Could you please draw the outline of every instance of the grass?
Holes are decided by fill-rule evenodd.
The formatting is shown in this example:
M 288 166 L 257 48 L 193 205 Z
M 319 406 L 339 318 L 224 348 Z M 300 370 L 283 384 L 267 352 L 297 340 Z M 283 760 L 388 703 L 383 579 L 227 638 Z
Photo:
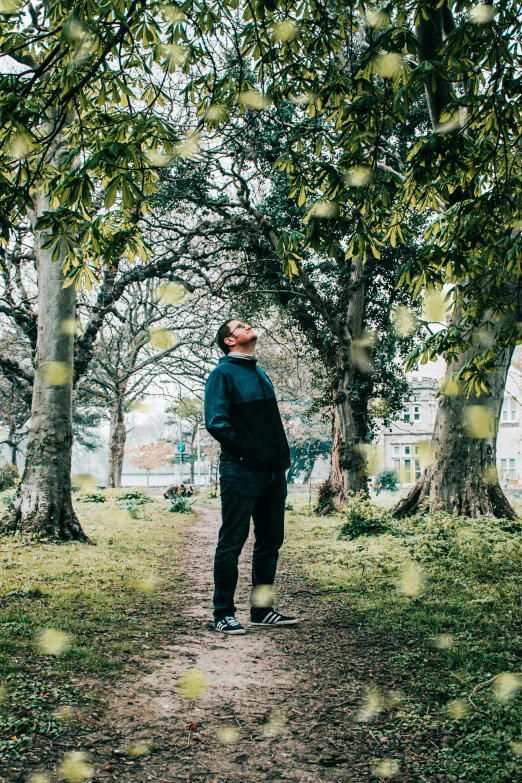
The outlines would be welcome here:
M 3 703 L 0 707 L 0 758 L 13 760 L 35 752 L 43 734 L 48 739 L 76 731 L 94 722 L 100 705 L 94 685 L 101 680 L 110 681 L 143 664 L 144 660 L 177 630 L 172 622 L 179 580 L 177 568 L 180 545 L 189 516 L 169 513 L 167 501 L 155 501 L 136 509 L 127 509 L 118 491 L 107 491 L 106 502 L 83 502 L 81 495 L 77 498 L 76 509 L 84 529 L 95 544 L 25 544 L 18 538 L 0 538 L 0 669 Z
M 407 692 L 397 719 L 410 731 L 433 738 L 440 749 L 437 768 L 424 770 L 425 774 L 437 773 L 449 781 L 513 783 L 522 763 L 522 677 L 493 679 L 499 674 L 522 672 L 522 585 L 522 525 L 491 520 L 458 519 L 443 513 L 390 522 L 383 534 L 339 540 L 344 516 L 316 517 L 308 503 L 308 492 L 296 489 L 288 498 L 286 552 L 300 576 L 319 587 L 327 600 L 334 594 L 353 608 L 376 635 L 391 635 L 397 643 L 391 664 L 402 673 Z M 159 646 L 175 637 L 177 630 L 172 620 L 177 602 L 179 549 L 190 516 L 169 513 L 169 501 L 139 502 L 108 491 L 105 499 L 78 497 L 76 506 L 84 529 L 96 544 L 27 544 L 16 538 L 0 538 L 0 697 L 0 769 L 45 757 L 50 745 L 96 725 L 103 707 L 99 685 L 109 685 L 134 669 L 147 667 L 147 657 L 157 658 Z M 197 505 L 219 509 L 219 499 L 200 493 Z M 473 694 L 474 687 L 492 680 Z
M 410 686 L 402 719 L 420 732 L 426 729 L 426 698 L 436 719 L 429 724 L 434 737 L 447 736 L 447 743 L 440 751 L 440 768 L 448 781 L 513 783 L 522 765 L 522 677 L 500 677 L 472 694 L 475 687 L 503 673 L 522 673 L 522 524 L 503 523 L 497 520 L 469 520 L 439 513 L 392 522 L 388 533 L 349 540 L 338 540 L 344 515 L 327 518 L 314 516 L 305 496 L 294 493 L 288 498 L 294 510 L 287 512 L 287 554 L 304 578 L 313 582 L 328 597 L 335 592 L 361 615 L 363 621 L 381 635 L 390 634 L 399 642 L 393 662 Z

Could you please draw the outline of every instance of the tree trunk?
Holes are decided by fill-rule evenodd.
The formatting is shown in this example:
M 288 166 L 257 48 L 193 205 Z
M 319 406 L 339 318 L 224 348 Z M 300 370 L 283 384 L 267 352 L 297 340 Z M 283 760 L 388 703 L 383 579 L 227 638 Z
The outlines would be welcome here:
M 288 470 L 287 475 L 287 484 L 293 484 L 297 473 L 298 460 L 292 458 L 291 464 Z
M 35 375 L 29 433 L 24 473 L 12 505 L 2 520 L 1 532 L 17 531 L 32 537 L 83 541 L 87 540 L 73 509 L 71 494 L 72 422 L 72 375 L 74 338 L 59 326 L 63 321 L 75 318 L 76 294 L 74 286 L 63 288 L 64 277 L 62 267 L 64 247 L 57 262 L 52 262 L 52 248 L 43 249 L 46 232 L 34 231 L 34 246 L 38 277 L 38 327 L 36 360 L 38 371 Z M 36 190 L 33 199 L 33 212 L 30 217 L 34 225 L 39 216 L 50 210 L 49 200 L 43 188 Z
M 110 422 L 110 429 L 108 449 L 108 464 L 107 487 L 112 488 L 121 488 L 122 473 L 125 450 L 126 438 L 126 429 L 124 413 L 124 400 L 123 395 L 119 394 L 113 404 L 111 409 Z
M 431 464 L 427 466 L 421 478 L 412 488 L 406 497 L 397 504 L 393 511 L 395 517 L 414 514 L 423 507 L 432 511 L 441 510 L 463 516 L 476 517 L 484 516 L 514 519 L 516 515 L 500 487 L 496 466 L 496 441 L 499 419 L 504 397 L 504 389 L 512 353 L 512 349 L 507 349 L 498 363 L 498 373 L 491 376 L 491 393 L 467 398 L 461 394 L 454 396 L 442 395 L 439 402 L 432 442 Z M 456 372 L 470 360 L 473 352 L 467 351 L 448 370 Z M 487 408 L 487 414 L 481 415 L 481 407 Z M 488 422 L 491 432 L 487 434 Z
M 370 366 L 363 366 L 367 362 L 361 342 L 363 331 L 365 304 L 365 290 L 363 265 L 361 256 L 353 259 L 349 288 L 350 292 L 346 313 L 344 340 L 340 340 L 335 378 L 332 390 L 333 402 L 333 429 L 331 467 L 329 477 L 320 488 L 316 513 L 327 514 L 339 509 L 345 501 L 349 493 L 367 492 L 368 484 L 363 446 L 367 441 L 367 400 L 356 398 L 357 379 L 362 376 L 364 371 L 370 371 Z
M 423 475 L 403 500 L 398 503 L 393 512 L 396 517 L 415 513 L 423 504 L 431 510 L 439 509 L 465 516 L 475 517 L 484 516 L 512 518 L 516 516 L 499 484 L 496 467 L 496 438 L 505 385 L 513 349 L 506 349 L 497 364 L 498 373 L 490 375 L 491 393 L 480 397 L 444 396 L 440 397 L 432 442 L 432 463 L 425 470 Z M 419 62 L 436 59 L 444 37 L 453 24 L 450 11 L 437 1 L 432 0 L 426 18 L 420 14 L 417 30 Z M 426 97 L 434 131 L 439 128 L 441 117 L 451 99 L 450 85 L 436 74 L 426 86 Z M 468 406 L 486 407 L 489 412 L 493 431 L 490 437 L 473 437 L 462 422 Z M 475 351 L 469 348 L 448 370 L 447 377 L 457 372 L 472 359 Z M 453 203 L 466 196 L 458 190 L 452 194 Z M 496 323 L 496 331 L 503 323 Z

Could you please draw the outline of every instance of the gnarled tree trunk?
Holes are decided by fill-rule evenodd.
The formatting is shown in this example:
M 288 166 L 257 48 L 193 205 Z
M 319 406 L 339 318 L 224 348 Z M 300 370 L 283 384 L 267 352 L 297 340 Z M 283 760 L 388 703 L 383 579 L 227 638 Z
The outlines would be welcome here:
M 364 350 L 360 344 L 363 332 L 365 305 L 365 287 L 362 257 L 353 258 L 350 285 L 350 296 L 347 307 L 344 328 L 344 339 L 340 341 L 337 359 L 336 375 L 332 391 L 334 412 L 333 419 L 333 438 L 330 476 L 320 489 L 316 513 L 328 514 L 342 506 L 349 492 L 367 492 L 368 484 L 363 446 L 367 439 L 367 401 L 355 398 L 357 377 L 361 375 L 361 355 Z
M 487 516 L 512 518 L 516 516 L 499 484 L 496 469 L 496 438 L 505 385 L 513 350 L 505 350 L 497 365 L 498 373 L 490 376 L 491 393 L 480 397 L 444 396 L 440 398 L 432 441 L 432 463 L 404 499 L 398 503 L 392 514 L 398 516 L 415 513 L 423 503 L 433 510 L 438 509 L 470 517 Z M 417 32 L 419 62 L 436 60 L 443 38 L 454 28 L 451 12 L 445 5 L 433 0 L 428 5 L 426 18 L 420 14 Z M 426 88 L 426 96 L 433 128 L 438 131 L 441 117 L 451 99 L 451 87 L 436 74 Z M 490 437 L 472 437 L 462 421 L 467 406 L 485 406 L 488 410 L 494 430 Z M 470 349 L 448 368 L 448 375 L 456 373 L 473 358 L 474 350 Z M 452 195 L 455 201 L 465 197 L 457 191 Z
M 38 371 L 35 375 L 28 442 L 24 473 L 12 505 L 4 517 L 0 528 L 1 532 L 18 531 L 32 537 L 83 541 L 87 540 L 73 509 L 71 494 L 72 423 L 72 375 L 74 338 L 60 324 L 75 318 L 76 294 L 74 286 L 63 288 L 64 277 L 62 267 L 64 252 L 62 247 L 58 261 L 52 262 L 52 248 L 44 248 L 46 232 L 34 230 L 34 240 L 38 279 L 38 327 L 36 360 Z M 46 192 L 41 188 L 35 192 L 31 217 L 34 226 L 38 218 L 51 210 Z
M 498 423 L 503 402 L 505 384 L 513 350 L 506 350 L 498 363 L 498 373 L 491 376 L 491 393 L 467 398 L 463 395 L 449 396 L 442 395 L 439 402 L 432 442 L 432 462 L 405 498 L 398 503 L 393 512 L 396 517 L 416 513 L 423 505 L 431 510 L 442 510 L 464 516 L 475 517 L 486 516 L 514 519 L 516 515 L 501 488 L 498 479 L 496 467 L 496 442 Z M 470 360 L 472 355 L 468 350 L 449 369 L 456 372 Z M 485 435 L 489 422 L 492 430 L 488 437 L 472 437 L 473 431 L 475 435 Z M 489 413 L 482 415 L 476 408 L 485 407 Z
M 108 464 L 107 487 L 113 488 L 117 488 L 121 487 L 122 472 L 125 450 L 126 438 L 126 430 L 124 414 L 124 399 L 123 395 L 118 395 L 115 400 L 111 408 L 109 441 L 108 450 Z

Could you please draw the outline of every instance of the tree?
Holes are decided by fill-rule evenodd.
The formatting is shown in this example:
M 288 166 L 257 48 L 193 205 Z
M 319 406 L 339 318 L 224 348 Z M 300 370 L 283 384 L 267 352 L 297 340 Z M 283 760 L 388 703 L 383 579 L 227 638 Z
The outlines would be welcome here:
M 192 21 L 210 4 L 221 22 L 223 34 L 235 40 L 244 60 L 242 69 L 221 68 L 196 80 L 202 107 L 219 100 L 229 111 L 265 110 L 273 104 L 277 113 L 288 99 L 303 107 L 313 122 L 290 125 L 293 140 L 274 165 L 288 173 L 296 203 L 308 206 L 308 227 L 297 237 L 289 233 L 279 245 L 279 253 L 292 273 L 300 274 L 300 247 L 332 247 L 337 228 L 344 229 L 344 258 L 355 267 L 371 253 L 378 256 L 381 247 L 409 241 L 417 252 L 405 265 L 401 280 L 417 298 L 423 290 L 441 290 L 445 283 L 453 286 L 450 323 L 441 335 L 428 339 L 417 358 L 427 359 L 441 350 L 450 364 L 457 354 L 461 357 L 448 372 L 457 375 L 472 407 L 485 407 L 496 416 L 512 347 L 519 339 L 517 260 L 520 256 L 520 235 L 512 230 L 520 219 L 520 162 L 516 153 L 520 115 L 519 87 L 520 52 L 516 44 L 521 27 L 518 3 L 510 2 L 493 7 L 489 1 L 470 10 L 459 0 L 413 0 L 402 4 L 389 3 L 377 12 L 370 3 L 329 4 L 327 8 L 312 2 L 296 4 L 261 3 L 244 7 L 244 23 L 229 4 L 192 3 Z M 463 402 L 441 402 L 434 463 L 421 479 L 426 489 L 414 491 L 435 506 L 464 513 L 513 514 L 494 476 L 495 439 L 473 438 L 463 422 Z M 414 105 L 425 100 L 431 124 L 420 129 L 402 150 L 392 140 Z M 421 244 L 409 236 L 406 218 L 413 210 L 427 213 L 430 224 Z M 480 345 L 483 330 L 492 332 L 492 344 Z M 306 136 L 315 142 L 315 156 L 306 145 Z M 316 192 L 321 189 L 318 209 Z
M 73 286 L 64 287 L 65 279 L 62 264 L 65 258 L 65 246 L 60 242 L 58 246 L 58 255 L 54 264 L 46 232 L 36 229 L 37 221 L 52 208 L 44 184 L 34 187 L 32 221 L 35 232 L 35 253 L 38 271 L 40 316 L 38 324 L 37 351 L 37 368 L 33 389 L 31 420 L 24 473 L 15 498 L 3 521 L 4 530 L 19 530 L 24 533 L 35 532 L 40 536 L 51 538 L 86 540 L 72 505 L 71 490 L 72 422 L 72 389 L 73 337 L 60 328 L 60 323 L 74 321 L 75 313 L 75 290 Z M 57 169 L 64 164 L 65 151 L 60 140 L 46 160 L 47 165 Z
M 132 265 L 125 259 L 114 259 L 112 269 L 106 270 L 100 288 L 90 292 L 84 289 L 78 292 L 76 321 L 65 324 L 75 338 L 74 372 L 75 396 L 73 434 L 86 445 L 92 443 L 92 436 L 85 437 L 81 428 L 93 417 L 95 404 L 98 413 L 104 416 L 100 404 L 112 406 L 117 415 L 113 416 L 110 455 L 118 455 L 111 460 L 110 473 L 116 482 L 121 472 L 124 443 L 122 419 L 126 406 L 138 401 L 151 381 L 162 373 L 180 384 L 196 385 L 202 388 L 205 373 L 210 369 L 211 340 L 221 316 L 214 300 L 227 276 L 214 263 L 213 256 L 227 251 L 226 238 L 235 228 L 210 223 L 204 214 L 187 226 L 185 207 L 182 203 L 178 211 L 170 211 L 168 236 L 163 229 L 160 209 L 146 220 L 146 238 L 156 253 L 145 262 Z M 3 294 L 0 313 L 5 317 L 4 350 L 0 355 L 0 369 L 9 385 L 25 389 L 25 398 L 17 394 L 17 402 L 27 399 L 25 421 L 29 418 L 32 387 L 34 377 L 32 357 L 36 342 L 37 311 L 34 305 L 37 295 L 33 253 L 25 232 L 16 248 L 6 256 L 2 270 Z M 176 363 L 169 363 L 165 355 L 148 345 L 148 331 L 144 321 L 157 320 L 158 314 L 170 309 L 177 335 Z M 129 384 L 129 370 L 135 371 L 130 396 L 123 395 L 123 381 Z M 149 301 L 148 316 L 143 308 L 147 290 Z M 156 302 L 152 293 L 155 289 L 162 294 Z M 120 406 L 114 401 L 119 397 L 123 401 Z M 147 353 L 146 366 L 140 366 Z M 135 348 L 141 346 L 139 358 Z M 131 357 L 139 363 L 132 366 Z
M 111 267 L 115 258 L 141 256 L 144 260 L 147 252 L 140 234 L 140 218 L 145 214 L 158 177 L 158 169 L 178 155 L 187 154 L 176 117 L 154 111 L 164 100 L 163 88 L 170 72 L 190 61 L 192 46 L 178 46 L 175 13 L 162 22 L 157 5 L 146 6 L 136 0 L 125 0 L 116 11 L 112 3 L 79 3 L 72 10 L 66 2 L 31 7 L 29 19 L 22 4 L 14 3 L 2 11 L 1 51 L 19 64 L 18 72 L 0 75 L 0 110 L 2 114 L 0 169 L 2 180 L 0 231 L 6 243 L 29 219 L 38 276 L 38 327 L 36 341 L 37 372 L 35 376 L 25 470 L 17 495 L 3 522 L 4 532 L 13 530 L 60 539 L 85 539 L 71 502 L 70 475 L 72 440 L 72 395 L 74 332 L 62 326 L 75 321 L 76 289 L 98 282 L 103 264 Z
M 20 447 L 27 435 L 27 422 L 30 412 L 27 396 L 27 387 L 17 382 L 10 383 L 5 377 L 0 377 L 0 421 L 4 428 L 4 440 L 0 442 L 8 447 L 11 453 L 10 460 L 12 464 L 17 465 Z
M 202 427 L 204 420 L 204 410 L 203 401 L 198 398 L 183 397 L 178 402 L 171 406 L 167 412 L 169 415 L 169 424 L 175 427 L 179 423 L 179 430 L 181 434 L 183 442 L 186 442 L 182 435 L 186 434 L 188 442 L 188 451 L 183 453 L 183 461 L 187 456 L 190 465 L 191 483 L 193 484 L 195 480 L 194 470 L 196 458 L 198 433 Z M 185 424 L 185 428 L 183 431 L 183 424 Z
M 149 482 L 150 472 L 166 465 L 170 463 L 174 455 L 172 444 L 165 441 L 161 441 L 134 447 L 128 450 L 132 461 L 138 468 L 146 471 L 147 477 L 147 488 L 149 488 Z
M 256 351 L 262 365 L 274 384 L 283 423 L 289 444 L 291 464 L 287 474 L 287 481 L 291 484 L 302 472 L 306 483 L 318 458 L 331 455 L 331 416 L 329 406 L 325 410 L 321 385 L 321 364 L 319 358 L 313 354 L 297 326 L 282 319 L 278 311 L 271 313 L 265 311 L 262 327 L 263 333 Z
M 382 491 L 387 491 L 394 492 L 398 491 L 398 476 L 396 472 L 388 470 L 384 470 L 376 476 L 374 486 L 377 496 Z
M 300 273 L 290 280 L 284 274 L 278 251 L 281 239 L 302 221 L 305 213 L 288 202 L 287 176 L 273 171 L 273 163 L 283 148 L 279 125 L 253 117 L 222 142 L 222 146 L 189 171 L 181 166 L 164 180 L 159 199 L 175 210 L 180 203 L 192 203 L 195 209 L 215 214 L 219 227 L 228 226 L 226 269 L 234 262 L 229 250 L 239 251 L 250 260 L 246 268 L 238 265 L 222 284 L 219 295 L 230 302 L 242 318 L 264 317 L 275 307 L 281 320 L 281 332 L 296 327 L 306 340 L 309 361 L 312 354 L 322 365 L 320 383 L 324 397 L 322 403 L 336 413 L 336 437 L 333 450 L 334 498 L 338 505 L 349 490 L 358 491 L 366 487 L 364 444 L 371 440 L 375 408 L 370 403 L 373 396 L 386 400 L 388 420 L 400 410 L 407 381 L 394 357 L 411 345 L 411 340 L 396 333 L 391 326 L 394 307 L 410 303 L 409 295 L 394 291 L 396 275 L 405 255 L 398 249 L 379 260 L 369 259 L 363 271 L 360 264 L 351 267 L 345 263 L 339 250 L 331 257 L 310 250 L 300 264 Z M 165 213 L 162 224 L 168 231 L 168 217 Z M 213 187 L 215 180 L 220 183 L 219 190 Z M 224 196 L 223 183 L 228 183 Z M 360 278 L 356 285 L 354 275 Z
M 200 325 L 199 316 L 193 312 L 193 301 L 186 312 L 182 306 L 175 307 L 162 299 L 162 292 L 167 290 L 173 299 L 175 293 L 180 306 L 185 290 L 177 291 L 153 280 L 139 285 L 130 286 L 106 319 L 98 335 L 95 351 L 86 375 L 79 381 L 78 388 L 91 400 L 109 410 L 110 420 L 107 487 L 120 487 L 126 439 L 125 413 L 137 405 L 154 386 L 161 395 L 161 381 L 174 378 L 182 372 L 187 379 L 192 376 L 190 369 L 185 366 L 184 355 L 186 346 L 183 336 L 185 330 L 197 330 Z M 175 333 L 171 327 L 175 324 L 178 328 Z

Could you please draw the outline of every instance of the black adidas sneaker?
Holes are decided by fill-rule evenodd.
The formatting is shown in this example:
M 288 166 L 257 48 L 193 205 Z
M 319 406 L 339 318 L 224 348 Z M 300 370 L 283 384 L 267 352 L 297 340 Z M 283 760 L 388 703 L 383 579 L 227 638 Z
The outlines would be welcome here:
M 236 620 L 234 616 L 226 616 L 226 617 L 214 620 L 214 629 L 228 635 L 238 635 L 245 634 L 245 628 Z
M 295 625 L 300 622 L 300 618 L 290 616 L 286 616 L 281 614 L 272 608 L 260 612 L 256 611 L 251 613 L 251 626 L 258 626 L 268 627 L 281 626 L 290 626 Z

